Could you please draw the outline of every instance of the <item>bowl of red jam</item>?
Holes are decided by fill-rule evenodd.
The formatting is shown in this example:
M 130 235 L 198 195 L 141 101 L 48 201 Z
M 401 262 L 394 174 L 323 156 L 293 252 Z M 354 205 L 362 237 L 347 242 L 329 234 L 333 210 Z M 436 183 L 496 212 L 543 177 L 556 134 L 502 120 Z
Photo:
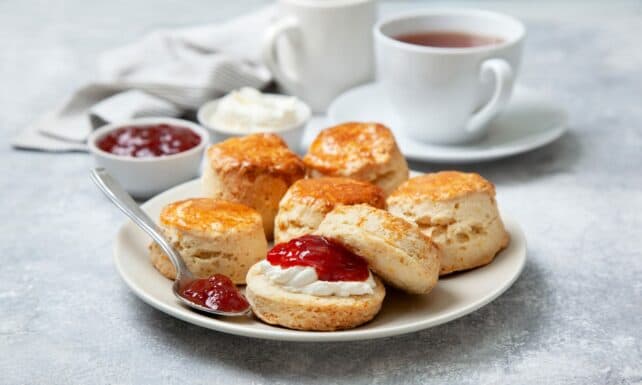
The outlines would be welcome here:
M 88 146 L 95 159 L 96 166 L 104 168 L 120 182 L 131 195 L 140 198 L 147 198 L 178 184 L 197 177 L 204 150 L 209 143 L 209 133 L 199 125 L 189 121 L 171 118 L 141 118 L 103 126 L 94 132 L 88 140 Z

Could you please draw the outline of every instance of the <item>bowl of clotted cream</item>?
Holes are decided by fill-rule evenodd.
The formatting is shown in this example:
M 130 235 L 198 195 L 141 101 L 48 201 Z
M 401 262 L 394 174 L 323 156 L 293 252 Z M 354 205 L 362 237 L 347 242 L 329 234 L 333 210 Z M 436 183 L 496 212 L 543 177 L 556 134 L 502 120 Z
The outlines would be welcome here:
M 199 108 L 197 116 L 199 123 L 210 130 L 213 137 L 214 142 L 237 136 L 242 136 L 254 133 L 265 132 L 279 134 L 293 151 L 299 151 L 304 130 L 311 116 L 311 111 L 309 106 L 295 97 L 277 94 L 262 93 L 255 89 L 247 87 L 231 92 L 223 97 L 208 102 Z

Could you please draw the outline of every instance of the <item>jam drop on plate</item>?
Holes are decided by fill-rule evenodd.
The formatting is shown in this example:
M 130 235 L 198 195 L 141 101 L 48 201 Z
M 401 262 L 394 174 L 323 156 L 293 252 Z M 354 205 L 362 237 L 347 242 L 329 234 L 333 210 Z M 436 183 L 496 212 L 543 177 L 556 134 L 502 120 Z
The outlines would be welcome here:
M 113 131 L 98 140 L 97 145 L 103 151 L 120 156 L 126 156 L 138 158 L 166 156 L 186 151 L 199 145 L 201 141 L 201 137 L 189 128 L 164 124 L 156 124 L 158 125 L 134 126 L 126 126 Z
M 284 268 L 295 266 L 309 266 L 315 268 L 319 280 L 328 281 L 364 281 L 368 279 L 369 273 L 367 262 L 359 256 L 351 252 L 338 242 L 324 237 L 313 235 L 307 235 L 276 245 L 268 252 L 267 259 L 270 264 Z
M 228 276 L 220 274 L 215 274 L 207 279 L 196 279 L 181 289 L 180 293 L 182 297 L 192 302 L 211 309 L 227 312 L 244 312 L 249 306 L 249 304 Z

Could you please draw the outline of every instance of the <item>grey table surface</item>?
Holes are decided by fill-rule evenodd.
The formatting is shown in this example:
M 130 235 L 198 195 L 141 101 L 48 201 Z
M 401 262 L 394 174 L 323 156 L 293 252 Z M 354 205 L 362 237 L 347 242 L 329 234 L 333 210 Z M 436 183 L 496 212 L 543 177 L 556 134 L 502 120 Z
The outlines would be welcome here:
M 129 292 L 112 265 L 112 242 L 123 217 L 92 187 L 87 176 L 92 160 L 85 154 L 52 154 L 11 150 L 7 141 L 22 127 L 94 75 L 95 56 L 107 48 L 123 44 L 153 28 L 219 21 L 250 10 L 265 2 L 141 0 L 104 2 L 3 0 L 0 4 L 0 99 L 0 187 L 2 191 L 0 237 L 0 383 L 302 383 L 625 384 L 642 383 L 642 48 L 642 3 L 476 3 L 481 7 L 508 11 L 526 20 L 529 31 L 521 83 L 545 91 L 567 108 L 570 118 L 570 132 L 551 146 L 505 160 L 459 167 L 480 172 L 496 183 L 501 209 L 519 220 L 528 238 L 528 261 L 520 280 L 499 299 L 469 316 L 436 328 L 395 338 L 351 343 L 310 344 L 263 341 L 222 334 L 184 323 L 151 308 Z M 427 3 L 384 4 L 383 11 L 432 5 Z M 453 166 L 412 164 L 416 169 L 431 170 Z

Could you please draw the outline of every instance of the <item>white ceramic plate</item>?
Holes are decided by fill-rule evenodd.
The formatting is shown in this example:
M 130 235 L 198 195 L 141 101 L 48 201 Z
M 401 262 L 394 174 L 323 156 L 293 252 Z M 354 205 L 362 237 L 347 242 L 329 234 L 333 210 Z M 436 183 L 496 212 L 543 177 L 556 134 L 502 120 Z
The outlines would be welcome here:
M 181 305 L 174 296 L 171 289 L 171 282 L 155 270 L 148 257 L 147 247 L 151 240 L 130 221 L 121 226 L 116 239 L 114 252 L 116 266 L 121 276 L 134 293 L 147 303 L 168 314 L 193 324 L 222 332 L 256 338 L 293 341 L 344 341 L 370 339 L 397 335 L 416 331 L 438 325 L 466 315 L 490 302 L 508 289 L 521 273 L 526 259 L 526 247 L 524 235 L 516 222 L 504 215 L 505 223 L 512 239 L 508 248 L 501 252 L 491 264 L 475 270 L 450 276 L 440 280 L 436 288 L 429 294 L 417 296 L 408 295 L 388 289 L 382 310 L 373 321 L 354 329 L 335 332 L 314 332 L 296 331 L 268 325 L 250 317 L 234 318 L 214 318 L 197 313 Z M 163 192 L 142 205 L 143 210 L 153 218 L 158 218 L 162 207 L 171 201 L 200 196 L 200 181 L 193 180 Z
M 517 86 L 507 107 L 490 125 L 488 135 L 477 143 L 455 146 L 424 144 L 405 136 L 400 118 L 394 112 L 387 99 L 386 94 L 378 83 L 371 83 L 348 90 L 333 101 L 328 110 L 328 118 L 331 124 L 337 124 L 348 121 L 378 121 L 390 127 L 394 132 L 401 151 L 407 158 L 420 161 L 443 163 L 467 163 L 493 160 L 529 151 L 544 146 L 558 139 L 567 130 L 567 115 L 564 109 L 551 101 L 549 97 L 532 89 L 521 86 Z

